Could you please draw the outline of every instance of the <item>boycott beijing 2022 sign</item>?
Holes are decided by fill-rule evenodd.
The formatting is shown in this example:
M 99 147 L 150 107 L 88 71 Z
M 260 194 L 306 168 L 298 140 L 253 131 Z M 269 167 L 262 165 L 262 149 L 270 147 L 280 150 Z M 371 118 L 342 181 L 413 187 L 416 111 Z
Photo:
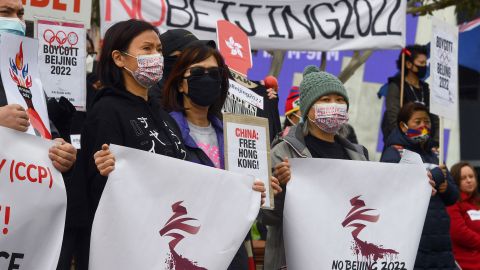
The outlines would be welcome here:
M 82 25 L 41 20 L 38 23 L 38 32 L 39 47 L 38 52 L 39 58 L 38 63 L 41 77 L 46 94 L 50 97 L 59 98 L 63 96 L 69 100 L 77 109 L 84 111 L 86 108 L 86 68 L 85 64 L 86 54 L 86 30 Z
M 284 212 L 284 234 L 288 269 L 357 270 L 412 270 L 414 264 L 429 201 L 431 190 L 423 164 L 395 164 L 372 162 L 323 159 L 290 159 L 292 175 L 288 184 Z
M 102 32 L 104 33 L 109 26 L 116 22 L 133 18 L 145 20 L 160 28 L 161 32 L 174 28 L 183 28 L 189 30 L 201 39 L 216 39 L 216 21 L 221 20 L 227 20 L 238 25 L 249 36 L 253 49 L 287 49 L 329 51 L 335 50 L 395 48 L 399 48 L 405 46 L 406 10 L 406 0 L 366 0 L 362 1 L 346 0 L 303 0 L 291 1 L 287 0 L 265 1 L 249 0 L 227 1 L 147 0 L 100 0 Z

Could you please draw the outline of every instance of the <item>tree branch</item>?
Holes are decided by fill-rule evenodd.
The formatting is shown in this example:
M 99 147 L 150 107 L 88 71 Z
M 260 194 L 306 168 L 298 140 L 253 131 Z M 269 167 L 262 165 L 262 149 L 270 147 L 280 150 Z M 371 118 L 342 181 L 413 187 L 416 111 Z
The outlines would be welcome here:
M 327 62 L 327 58 L 326 56 L 327 52 L 321 52 L 321 62 L 320 69 L 321 71 L 325 71 L 326 69 Z
M 284 61 L 285 55 L 285 51 L 275 50 L 273 51 L 269 51 L 269 52 L 272 56 L 272 60 L 269 72 L 268 73 L 269 75 L 273 75 L 274 77 L 278 78 L 279 75 Z
M 361 55 L 359 51 L 354 51 L 354 54 L 347 66 L 344 68 L 338 77 L 340 81 L 344 83 L 350 79 L 351 77 L 360 66 L 364 64 L 373 53 L 373 51 L 372 50 L 368 50 L 363 52 Z
M 430 14 L 434 11 L 446 8 L 450 6 L 458 5 L 469 0 L 440 0 L 429 4 L 423 5 L 421 1 L 412 1 L 408 4 L 407 13 L 417 15 L 415 16 L 420 16 L 428 14 Z M 422 4 L 422 5 L 418 6 L 415 4 L 419 3 Z

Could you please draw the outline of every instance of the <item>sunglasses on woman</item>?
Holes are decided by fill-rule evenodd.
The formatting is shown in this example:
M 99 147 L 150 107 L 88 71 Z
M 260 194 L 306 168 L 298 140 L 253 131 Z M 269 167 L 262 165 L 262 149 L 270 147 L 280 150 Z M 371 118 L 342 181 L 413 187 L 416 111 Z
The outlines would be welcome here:
M 223 71 L 223 69 L 218 67 L 212 67 L 208 68 L 202 67 L 191 67 L 190 69 L 189 67 L 190 73 L 190 75 L 183 78 L 195 77 L 199 77 L 202 76 L 206 74 L 212 78 L 215 79 L 220 79 Z

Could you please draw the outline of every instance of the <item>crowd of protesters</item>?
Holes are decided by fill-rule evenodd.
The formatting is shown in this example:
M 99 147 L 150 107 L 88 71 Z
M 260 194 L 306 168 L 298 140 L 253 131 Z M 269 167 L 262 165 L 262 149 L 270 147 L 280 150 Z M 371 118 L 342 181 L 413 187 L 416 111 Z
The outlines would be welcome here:
M 222 110 L 228 97 L 229 78 L 236 77 L 229 70 L 214 41 L 200 40 L 188 31 L 180 29 L 159 33 L 156 27 L 140 20 L 127 20 L 115 24 L 107 30 L 98 58 L 91 40 L 88 47 L 87 112 L 77 112 L 67 99 L 48 99 L 48 106 L 52 136 L 57 143 L 48 151 L 54 167 L 63 173 L 66 185 L 68 205 L 63 244 L 57 270 L 70 270 L 73 259 L 77 270 L 88 269 L 90 236 L 93 218 L 109 175 L 115 168 L 115 158 L 108 147 L 112 143 L 221 169 L 225 168 L 223 153 L 224 145 Z M 476 171 L 469 163 L 460 162 L 449 169 L 438 158 L 438 117 L 429 114 L 429 85 L 424 82 L 428 53 L 423 46 L 415 45 L 406 47 L 405 69 L 398 71 L 404 73 L 404 83 L 400 75 L 390 78 L 382 127 L 385 141 L 381 162 L 398 163 L 406 150 L 418 153 L 427 167 L 425 178 L 433 188 L 414 269 L 458 269 L 458 265 L 467 270 L 480 269 L 480 198 Z M 262 209 L 258 217 L 258 226 L 265 226 L 266 238 L 264 270 L 286 269 L 286 263 L 282 229 L 284 200 L 291 174 L 289 162 L 290 158 L 322 158 L 369 161 L 367 149 L 359 144 L 352 126 L 348 125 L 349 98 L 347 90 L 338 78 L 311 65 L 304 69 L 301 86 L 292 88 L 286 100 L 284 128 L 280 128 L 277 93 L 272 89 L 266 89 L 261 82 L 250 82 L 271 104 L 263 110 L 270 123 L 272 165 L 273 177 L 269 179 L 275 194 L 275 210 Z M 7 103 L 4 86 L 0 84 L 0 125 L 25 133 L 31 123 L 23 106 Z M 0 2 L 0 34 L 7 32 L 25 36 L 25 26 L 21 1 L 10 0 Z M 248 269 L 247 252 L 242 244 L 228 269 Z M 69 141 L 72 135 L 81 133 L 81 148 L 77 151 Z M 255 181 L 252 190 L 262 193 L 262 204 L 265 197 L 265 187 L 262 181 Z M 405 87 L 402 99 L 400 87 L 403 82 Z

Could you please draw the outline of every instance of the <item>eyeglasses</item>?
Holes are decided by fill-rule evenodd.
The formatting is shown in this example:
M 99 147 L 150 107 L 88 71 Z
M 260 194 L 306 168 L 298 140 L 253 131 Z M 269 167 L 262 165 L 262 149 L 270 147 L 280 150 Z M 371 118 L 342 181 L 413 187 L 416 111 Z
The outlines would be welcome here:
M 200 77 L 206 74 L 208 74 L 211 78 L 216 79 L 220 79 L 222 74 L 223 74 L 223 69 L 218 67 L 212 67 L 208 68 L 202 67 L 192 67 L 186 70 L 190 70 L 190 75 L 183 78 L 196 77 Z

